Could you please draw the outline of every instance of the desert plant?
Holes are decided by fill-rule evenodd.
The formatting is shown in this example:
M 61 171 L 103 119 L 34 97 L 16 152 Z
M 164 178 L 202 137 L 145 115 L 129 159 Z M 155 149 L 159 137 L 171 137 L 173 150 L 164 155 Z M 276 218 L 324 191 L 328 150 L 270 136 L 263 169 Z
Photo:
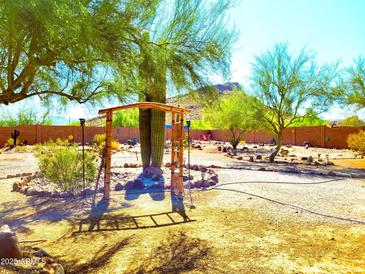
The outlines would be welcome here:
M 77 144 L 69 145 L 67 141 L 61 141 L 57 142 L 50 141 L 38 150 L 35 155 L 38 160 L 41 173 L 49 180 L 61 187 L 62 190 L 67 191 L 76 191 L 82 187 L 83 179 L 82 181 L 83 163 L 82 154 L 77 148 Z M 85 151 L 85 182 L 88 187 L 93 181 L 96 174 L 96 156 L 92 153 L 88 151 Z
M 252 81 L 253 93 L 261 102 L 252 106 L 261 112 L 260 118 L 257 122 L 270 131 L 275 135 L 276 143 L 275 149 L 271 154 L 269 158 L 270 162 L 274 162 L 276 156 L 280 150 L 283 143 L 283 133 L 284 129 L 306 117 L 311 117 L 307 114 L 316 114 L 327 110 L 333 99 L 333 90 L 335 90 L 337 75 L 337 65 L 317 65 L 313 54 L 304 49 L 300 51 L 298 55 L 294 55 L 289 51 L 287 43 L 280 43 L 275 45 L 273 49 L 268 51 L 262 55 L 256 56 L 252 71 Z M 302 114 L 301 110 L 309 104 L 313 107 L 313 112 Z
M 235 150 L 246 132 L 257 129 L 258 124 L 256 118 L 258 115 L 254 108 L 250 107 L 255 103 L 255 98 L 244 93 L 243 91 L 235 90 L 235 91 L 222 97 L 217 101 L 217 105 L 213 105 L 209 107 L 204 108 L 203 115 L 204 122 L 213 127 L 219 128 L 227 130 L 227 136 L 231 145 Z
M 93 141 L 97 148 L 102 149 L 105 147 L 106 139 L 106 135 L 104 134 L 97 134 L 93 136 Z M 116 140 L 113 139 L 111 143 L 111 148 L 114 150 L 119 150 L 120 148 L 120 143 Z
M 8 138 L 6 142 L 5 147 L 13 147 L 14 145 L 14 139 L 10 137 L 11 138 Z M 16 145 L 19 145 L 20 143 L 19 139 L 16 140 Z
M 16 152 L 27 152 L 27 147 L 22 145 L 18 146 L 16 146 L 15 149 Z
M 104 134 L 95 134 L 93 138 L 93 143 L 99 146 L 100 145 L 104 142 L 106 141 L 106 135 Z
M 17 144 L 17 138 L 18 138 L 20 134 L 19 130 L 13 130 L 15 131 L 11 134 L 11 138 L 13 139 L 13 146 L 16 146 Z
M 348 147 L 353 150 L 358 151 L 362 153 L 365 153 L 365 131 L 363 130 L 362 130 L 358 133 L 350 134 L 347 139 Z

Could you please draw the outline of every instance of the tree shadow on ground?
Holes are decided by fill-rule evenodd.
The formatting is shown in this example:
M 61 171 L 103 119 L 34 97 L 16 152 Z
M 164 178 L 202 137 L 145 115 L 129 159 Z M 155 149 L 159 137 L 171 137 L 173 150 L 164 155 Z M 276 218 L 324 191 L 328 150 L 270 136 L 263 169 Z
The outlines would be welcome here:
M 130 266 L 127 273 L 179 273 L 191 270 L 203 270 L 206 266 L 203 262 L 208 256 L 211 249 L 208 245 L 207 242 L 198 238 L 191 238 L 181 231 L 176 233 L 170 233 L 165 241 L 157 248 L 152 251 L 149 257 L 142 261 L 143 262 L 137 261 Z M 136 262 L 140 265 L 135 266 Z
M 98 273 L 98 270 L 108 264 L 113 256 L 124 248 L 129 244 L 131 237 L 127 237 L 117 243 L 108 249 L 106 244 L 100 249 L 95 254 L 92 259 L 85 263 L 79 264 L 78 260 L 70 261 L 65 261 L 59 258 L 59 261 L 64 267 L 66 273 L 73 274 L 94 273 Z
M 69 220 L 76 218 L 80 218 L 80 216 L 85 216 L 90 211 L 90 207 L 92 207 L 92 198 L 77 197 L 71 198 L 49 198 L 32 196 L 27 198 L 26 205 L 20 206 L 16 206 L 18 205 L 17 201 L 13 201 L 0 204 L 2 208 L 10 208 L 0 213 L 1 220 L 0 221 L 0 225 L 7 224 L 11 227 L 17 228 L 18 227 L 22 227 L 31 223 L 39 221 L 58 222 L 64 220 Z M 129 207 L 130 205 L 126 203 L 122 203 L 120 206 L 111 208 L 105 208 L 105 210 L 112 210 Z M 93 214 L 100 213 L 102 209 L 102 203 L 96 209 L 92 210 Z

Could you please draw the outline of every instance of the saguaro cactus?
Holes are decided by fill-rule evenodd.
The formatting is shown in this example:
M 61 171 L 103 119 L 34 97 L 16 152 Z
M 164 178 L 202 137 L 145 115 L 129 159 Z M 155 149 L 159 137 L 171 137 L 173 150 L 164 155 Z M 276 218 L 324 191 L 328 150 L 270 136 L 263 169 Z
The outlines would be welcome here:
M 16 145 L 16 141 L 20 134 L 19 130 L 14 130 L 14 131 L 11 135 L 12 139 L 13 137 L 13 143 L 15 147 Z
M 150 165 L 151 151 L 151 126 L 150 122 L 151 118 L 151 109 L 140 109 L 139 112 L 139 122 L 140 134 L 141 152 L 141 156 L 142 160 L 143 168 L 144 169 Z
M 151 165 L 155 167 L 161 167 L 163 159 L 164 146 L 165 138 L 165 112 L 160 110 L 154 109 L 152 109 L 151 112 Z

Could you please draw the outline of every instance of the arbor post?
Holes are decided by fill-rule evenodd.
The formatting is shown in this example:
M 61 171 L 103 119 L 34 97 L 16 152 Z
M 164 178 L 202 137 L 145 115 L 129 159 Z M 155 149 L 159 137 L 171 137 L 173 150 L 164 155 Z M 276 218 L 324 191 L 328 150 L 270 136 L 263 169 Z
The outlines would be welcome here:
M 110 182 L 111 162 L 111 153 L 112 133 L 112 111 L 108 111 L 106 117 L 106 147 L 105 164 L 104 185 L 104 199 L 109 201 L 110 197 Z

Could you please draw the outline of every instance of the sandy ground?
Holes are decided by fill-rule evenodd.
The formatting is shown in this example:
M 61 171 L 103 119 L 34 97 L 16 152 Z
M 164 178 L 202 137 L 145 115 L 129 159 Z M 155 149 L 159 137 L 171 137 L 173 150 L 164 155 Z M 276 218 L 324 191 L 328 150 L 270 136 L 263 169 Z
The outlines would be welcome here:
M 365 180 L 280 173 L 224 169 L 216 169 L 221 182 L 214 188 L 207 190 L 194 190 L 192 196 L 195 209 L 190 209 L 188 192 L 185 198 L 186 213 L 192 222 L 173 224 L 165 213 L 171 211 L 170 192 L 159 193 L 158 200 L 151 192 L 130 197 L 124 192 L 113 192 L 109 207 L 101 207 L 101 214 L 110 218 L 100 223 L 101 231 L 97 231 L 93 223 L 88 221 L 82 226 L 83 232 L 78 233 L 80 221 L 91 216 L 91 198 L 70 200 L 29 197 L 9 191 L 15 179 L 0 180 L 0 224 L 7 223 L 17 232 L 20 240 L 44 239 L 48 241 L 32 244 L 44 249 L 58 259 L 70 273 L 256 273 L 365 273 Z M 193 163 L 235 165 L 235 160 L 213 152 L 192 151 Z M 10 170 L 20 164 L 18 160 L 0 160 L 1 170 Z M 122 151 L 112 157 L 115 164 L 125 161 L 131 161 L 131 155 Z M 122 217 L 146 215 L 161 214 L 154 217 L 157 226 L 149 216 L 135 218 L 139 228 Z M 177 222 L 183 222 L 181 217 L 175 213 L 169 215 Z M 121 222 L 118 230 L 110 220 Z

